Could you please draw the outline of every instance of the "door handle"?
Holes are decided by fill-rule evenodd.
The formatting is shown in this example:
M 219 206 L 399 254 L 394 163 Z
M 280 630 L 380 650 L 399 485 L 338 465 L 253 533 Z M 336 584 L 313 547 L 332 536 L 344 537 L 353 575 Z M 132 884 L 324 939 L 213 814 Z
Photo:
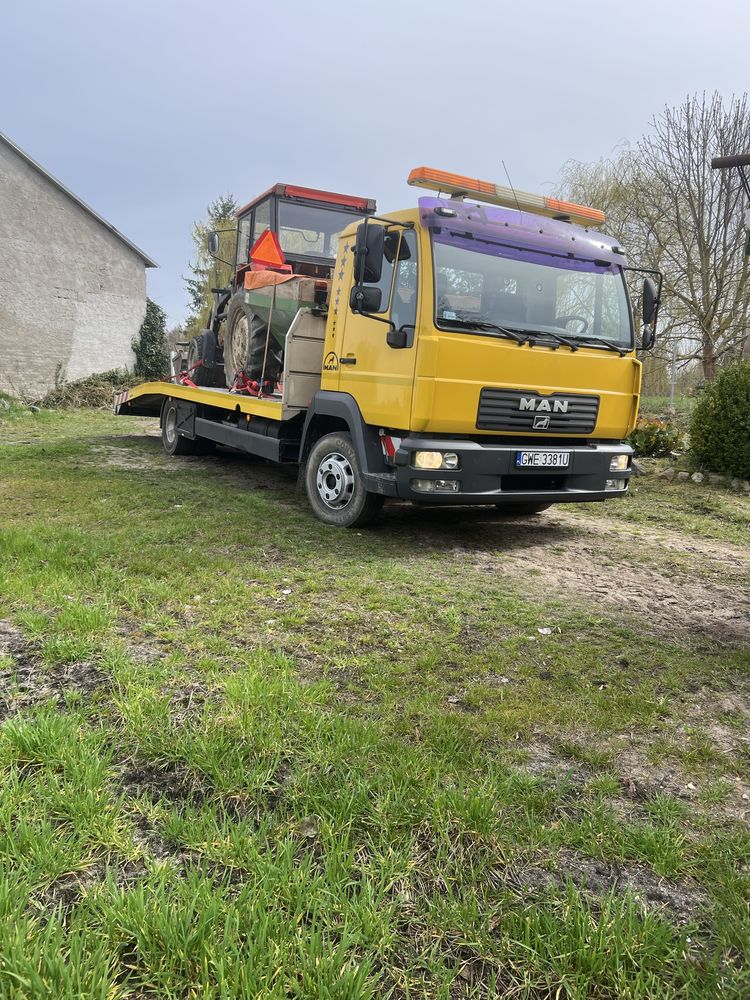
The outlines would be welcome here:
M 340 365 L 356 365 L 357 361 L 356 357 L 349 356 L 347 357 L 340 357 Z

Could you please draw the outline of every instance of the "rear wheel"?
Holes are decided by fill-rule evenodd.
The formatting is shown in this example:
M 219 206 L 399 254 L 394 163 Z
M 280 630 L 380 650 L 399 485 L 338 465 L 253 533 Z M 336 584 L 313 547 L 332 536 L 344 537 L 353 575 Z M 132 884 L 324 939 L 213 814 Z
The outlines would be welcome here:
M 165 452 L 169 455 L 189 455 L 194 454 L 196 447 L 196 441 L 180 435 L 177 429 L 177 403 L 173 400 L 167 400 L 162 411 L 162 441 Z
M 306 492 L 311 506 L 317 517 L 326 524 L 339 527 L 354 527 L 370 523 L 383 507 L 384 497 L 367 491 L 359 466 L 355 449 L 349 433 L 334 433 L 321 438 L 314 446 L 308 458 L 305 471 Z
M 550 508 L 552 504 L 516 503 L 499 503 L 495 505 L 500 513 L 510 516 L 515 516 L 536 515 Z
M 265 321 L 245 303 L 244 293 L 238 292 L 233 296 L 227 311 L 223 349 L 226 385 L 231 388 L 234 384 L 239 373 L 243 372 L 250 379 L 274 382 L 279 378 L 283 364 L 282 359 L 282 349 L 272 336 L 269 342 L 268 326 Z

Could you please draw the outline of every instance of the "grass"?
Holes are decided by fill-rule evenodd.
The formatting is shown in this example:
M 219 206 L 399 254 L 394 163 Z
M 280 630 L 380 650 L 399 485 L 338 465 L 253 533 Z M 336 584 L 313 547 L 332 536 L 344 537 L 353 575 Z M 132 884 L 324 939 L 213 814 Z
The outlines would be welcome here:
M 747 499 L 701 487 L 688 490 L 649 478 L 613 509 L 599 505 L 524 530 L 482 513 L 393 511 L 374 529 L 337 534 L 312 519 L 290 476 L 232 456 L 181 462 L 162 458 L 158 441 L 142 436 L 150 422 L 80 412 L 31 414 L 0 412 L 0 620 L 0 916 L 0 995 L 17 1000 L 41 997 L 279 998 L 742 997 L 750 993 L 750 838 L 741 798 L 746 770 L 747 649 L 713 635 L 664 629 L 621 607 L 561 591 L 513 568 L 541 539 L 562 558 L 571 545 L 594 545 L 602 563 L 637 558 L 644 541 L 635 531 L 612 545 L 590 517 L 743 549 L 750 535 Z M 652 568 L 688 574 L 705 560 L 701 551 L 676 567 L 652 549 Z

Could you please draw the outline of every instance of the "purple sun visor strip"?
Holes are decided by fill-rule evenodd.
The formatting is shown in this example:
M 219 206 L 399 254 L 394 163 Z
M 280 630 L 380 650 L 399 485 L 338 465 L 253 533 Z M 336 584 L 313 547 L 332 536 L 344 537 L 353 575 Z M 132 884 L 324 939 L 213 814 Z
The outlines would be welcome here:
M 597 232 L 566 222 L 528 212 L 434 197 L 423 197 L 418 200 L 421 224 L 430 230 L 434 241 L 481 253 L 584 271 L 607 271 L 602 262 L 619 269 L 627 264 L 623 253 L 615 253 L 616 241 Z

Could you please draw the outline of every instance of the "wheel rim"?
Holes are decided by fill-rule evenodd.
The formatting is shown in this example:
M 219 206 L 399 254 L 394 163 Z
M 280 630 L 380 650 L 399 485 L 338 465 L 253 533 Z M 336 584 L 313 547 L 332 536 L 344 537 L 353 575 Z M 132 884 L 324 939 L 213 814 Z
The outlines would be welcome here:
M 229 349 L 229 360 L 232 371 L 236 373 L 241 371 L 245 368 L 249 347 L 249 323 L 246 315 L 241 314 L 233 325 L 230 338 Z
M 165 422 L 165 433 L 167 441 L 171 446 L 175 442 L 177 434 L 176 429 L 176 408 L 170 408 L 167 412 Z
M 346 507 L 352 500 L 354 489 L 354 472 L 351 464 L 347 458 L 339 453 L 330 453 L 323 458 L 319 464 L 316 474 L 316 485 L 318 494 L 323 504 L 334 510 L 340 510 Z

